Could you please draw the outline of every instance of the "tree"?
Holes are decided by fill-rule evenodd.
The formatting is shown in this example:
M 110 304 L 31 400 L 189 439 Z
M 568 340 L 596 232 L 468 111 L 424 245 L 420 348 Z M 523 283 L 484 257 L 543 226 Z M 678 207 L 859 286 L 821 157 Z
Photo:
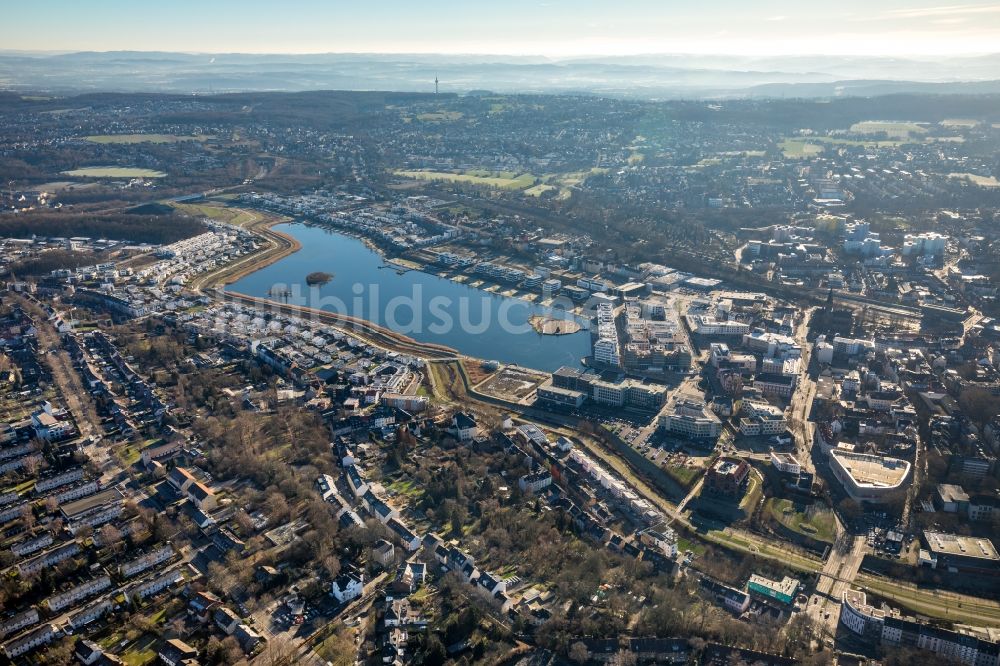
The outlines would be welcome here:
M 278 635 L 271 637 L 267 642 L 266 646 L 255 661 L 258 661 L 265 666 L 287 666 L 295 662 L 295 646 L 285 638 Z
M 442 666 L 445 662 L 447 658 L 447 653 L 445 647 L 436 634 L 430 633 L 427 637 L 424 645 L 423 654 L 423 662 L 424 666 Z
M 964 389 L 958 399 L 959 406 L 966 415 L 981 428 L 991 421 L 1000 411 L 1000 396 L 993 395 L 989 390 L 977 387 Z
M 23 507 L 20 513 L 22 524 L 26 531 L 29 532 L 34 528 L 35 522 L 35 516 L 30 504 Z
M 577 641 L 570 646 L 569 655 L 568 655 L 571 660 L 579 664 L 583 664 L 590 660 L 590 653 L 586 646 L 583 642 Z
M 120 550 L 123 544 L 123 536 L 120 530 L 112 524 L 108 523 L 101 527 L 98 532 L 98 537 L 101 545 L 109 549 L 112 553 L 117 554 Z
M 38 663 L 48 666 L 66 666 L 74 662 L 74 640 L 70 637 L 65 637 L 60 640 L 52 644 L 42 653 L 38 656 Z
M 855 521 L 861 516 L 862 512 L 860 504 L 855 500 L 851 498 L 845 498 L 838 503 L 838 510 L 846 521 Z

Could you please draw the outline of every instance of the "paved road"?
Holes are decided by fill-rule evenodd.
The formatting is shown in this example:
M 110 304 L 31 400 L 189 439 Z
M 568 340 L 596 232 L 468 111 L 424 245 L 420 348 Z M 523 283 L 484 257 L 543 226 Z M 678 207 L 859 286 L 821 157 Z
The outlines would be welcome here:
M 857 575 L 867 549 L 865 536 L 852 536 L 845 533 L 838 520 L 838 543 L 833 547 L 817 581 L 816 590 L 808 602 L 807 614 L 831 636 L 835 636 L 839 615 L 840 602 Z
M 68 353 L 63 349 L 60 335 L 46 313 L 34 302 L 18 294 L 11 294 L 12 298 L 34 316 L 39 343 L 39 356 L 49 365 L 53 380 L 75 421 L 82 437 L 101 432 L 101 426 L 92 404 L 85 404 L 83 396 L 88 395 L 78 374 L 74 369 Z M 57 311 L 57 316 L 63 316 Z

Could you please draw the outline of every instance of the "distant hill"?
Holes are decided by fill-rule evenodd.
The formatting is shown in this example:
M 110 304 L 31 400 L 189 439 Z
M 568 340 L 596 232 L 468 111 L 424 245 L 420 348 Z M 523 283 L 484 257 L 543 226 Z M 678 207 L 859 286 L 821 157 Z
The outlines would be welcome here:
M 968 93 L 997 91 L 1000 78 L 1000 54 L 964 58 L 924 59 L 808 56 L 755 58 L 727 56 L 667 55 L 553 59 L 537 56 L 444 55 L 422 54 L 316 54 L 306 55 L 202 54 L 151 52 L 91 52 L 44 54 L 0 51 L 0 78 L 10 90 L 25 93 L 49 92 L 62 94 L 92 91 L 199 93 L 330 90 L 433 92 L 435 76 L 439 79 L 441 92 L 460 93 L 487 89 L 501 93 L 571 92 L 653 98 L 868 96 L 903 92 Z

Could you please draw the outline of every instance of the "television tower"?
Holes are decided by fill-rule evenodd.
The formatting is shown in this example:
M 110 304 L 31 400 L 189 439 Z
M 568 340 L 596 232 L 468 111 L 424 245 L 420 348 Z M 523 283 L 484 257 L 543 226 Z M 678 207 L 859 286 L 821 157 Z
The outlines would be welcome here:
M 436 74 L 434 84 L 435 82 L 435 95 L 439 94 L 438 93 L 438 87 L 439 81 L 437 76 Z

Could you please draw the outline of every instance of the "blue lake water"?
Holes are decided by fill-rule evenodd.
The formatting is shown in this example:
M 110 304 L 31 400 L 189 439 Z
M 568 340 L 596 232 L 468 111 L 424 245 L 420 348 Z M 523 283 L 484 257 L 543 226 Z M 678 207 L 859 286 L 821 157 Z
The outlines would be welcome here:
M 549 309 L 523 300 L 493 294 L 424 272 L 412 270 L 401 272 L 385 263 L 383 257 L 356 238 L 320 227 L 292 223 L 279 225 L 275 229 L 295 237 L 302 245 L 300 250 L 229 285 L 227 290 L 346 314 L 365 319 L 423 342 L 442 344 L 473 357 L 510 363 L 550 372 L 564 365 L 579 367 L 581 359 L 590 352 L 590 334 L 586 329 L 573 334 L 554 336 L 540 335 L 530 327 L 529 318 L 533 315 L 552 314 Z M 328 283 L 311 287 L 306 285 L 306 275 L 318 271 L 334 275 Z

